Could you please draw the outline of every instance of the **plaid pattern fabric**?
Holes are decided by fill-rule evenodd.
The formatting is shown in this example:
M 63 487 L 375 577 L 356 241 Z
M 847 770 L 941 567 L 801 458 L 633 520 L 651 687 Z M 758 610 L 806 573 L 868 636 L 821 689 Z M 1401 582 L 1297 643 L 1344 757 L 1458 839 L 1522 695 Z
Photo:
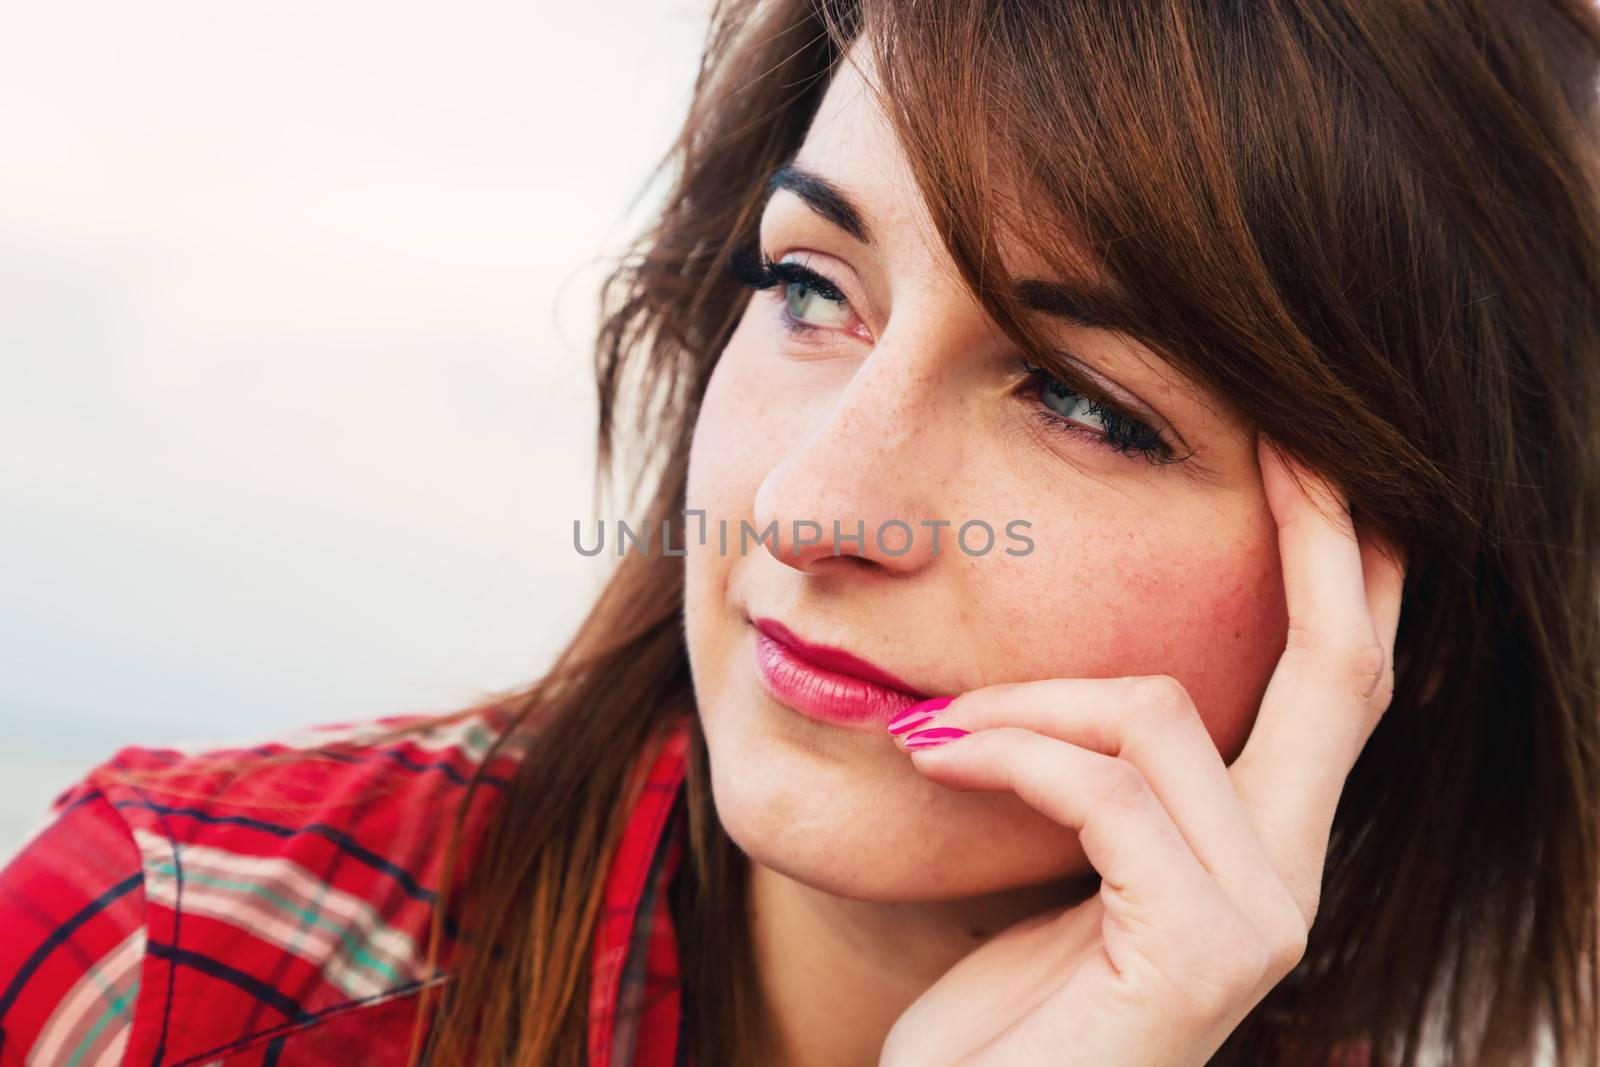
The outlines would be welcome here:
M 411 719 L 396 717 L 319 729 L 250 748 L 198 753 L 130 747 L 56 799 L 52 819 L 0 873 L 0 1067 L 135 1064 L 160 1067 L 273 1065 L 400 1065 L 407 1061 L 420 991 L 449 981 L 450 949 L 459 933 L 449 915 L 438 970 L 428 970 L 426 949 L 448 838 L 467 782 L 486 755 L 493 735 L 485 714 L 382 741 L 380 734 Z M 594 941 L 589 1051 L 595 1067 L 684 1067 L 688 1062 L 677 985 L 677 955 L 666 894 L 684 847 L 681 793 L 687 735 L 685 718 L 634 769 L 643 783 L 605 884 L 605 910 Z M 503 745 L 468 810 L 451 893 L 458 893 L 520 752 Z M 304 755 L 232 778 L 217 759 L 336 743 L 338 754 Z
M 686 841 L 686 825 L 680 798 L 688 740 L 686 717 L 669 737 L 659 758 L 649 767 L 642 760 L 635 770 L 635 781 L 643 775 L 640 798 L 627 825 L 605 885 L 603 910 L 594 936 L 588 1051 L 589 1067 L 688 1067 L 687 1015 L 681 1005 L 677 945 L 666 893 L 681 863 Z

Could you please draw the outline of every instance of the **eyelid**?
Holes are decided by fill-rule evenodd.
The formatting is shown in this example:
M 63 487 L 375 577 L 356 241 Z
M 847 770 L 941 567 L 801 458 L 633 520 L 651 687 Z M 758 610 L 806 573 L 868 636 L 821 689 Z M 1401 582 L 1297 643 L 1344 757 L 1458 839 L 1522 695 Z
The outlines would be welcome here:
M 821 255 L 831 259 L 837 258 L 803 248 L 795 248 L 770 256 L 774 262 L 788 261 L 816 274 L 841 294 L 843 302 L 866 335 L 862 339 L 875 343 L 876 337 L 871 328 L 867 325 L 866 316 L 863 312 L 863 305 L 853 293 L 854 272 L 845 268 L 852 281 L 841 281 L 841 272 L 829 268 L 812 266 L 811 256 Z M 869 298 L 866 303 L 867 311 L 872 312 L 872 305 Z
M 809 257 L 819 255 L 840 264 L 842 268 L 837 270 L 827 266 L 811 268 L 823 274 L 844 294 L 865 328 L 868 317 L 875 322 L 883 321 L 880 308 L 867 291 L 863 280 L 846 259 L 818 249 L 809 241 L 839 247 L 840 238 L 860 249 L 852 237 L 834 223 L 816 213 L 789 190 L 782 189 L 767 200 L 757 226 L 756 237 L 759 248 L 771 250 L 772 259 L 780 261 L 789 256 L 805 256 L 799 262 L 809 265 Z M 772 210 L 774 202 L 784 205 L 782 212 Z M 875 252 L 860 253 L 872 257 Z M 862 294 L 859 301 L 853 292 Z
M 1067 369 L 1053 375 L 1065 385 L 1079 392 L 1087 398 L 1125 411 L 1131 416 L 1147 423 L 1154 431 L 1166 433 L 1185 450 L 1193 449 L 1173 425 L 1142 400 L 1077 357 L 1062 349 L 1051 349 L 1042 365 L 1047 374 L 1055 370 L 1048 363 L 1059 361 L 1067 365 Z

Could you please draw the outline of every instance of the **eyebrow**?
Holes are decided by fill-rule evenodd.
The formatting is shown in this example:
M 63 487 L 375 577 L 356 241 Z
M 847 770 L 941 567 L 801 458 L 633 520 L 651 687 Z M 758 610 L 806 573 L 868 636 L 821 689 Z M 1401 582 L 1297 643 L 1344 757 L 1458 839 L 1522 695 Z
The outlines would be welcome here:
M 788 161 L 778 167 L 767 180 L 766 193 L 768 199 L 781 189 L 796 195 L 814 211 L 844 231 L 858 242 L 875 251 L 879 247 L 861 209 L 845 191 L 830 180 L 800 164 Z M 1078 286 L 1045 279 L 1028 278 L 1017 281 L 1015 296 L 1026 308 L 1075 325 L 1108 330 L 1127 330 L 1131 324 L 1122 323 L 1097 308 L 1105 303 Z

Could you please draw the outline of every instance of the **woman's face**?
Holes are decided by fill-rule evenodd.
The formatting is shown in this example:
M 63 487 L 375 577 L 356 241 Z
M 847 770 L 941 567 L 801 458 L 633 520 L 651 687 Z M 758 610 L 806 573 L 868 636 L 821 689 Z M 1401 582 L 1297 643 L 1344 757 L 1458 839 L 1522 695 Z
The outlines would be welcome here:
M 708 384 L 691 449 L 687 507 L 705 511 L 705 545 L 688 519 L 685 622 L 696 697 L 708 748 L 716 810 L 728 833 L 753 860 L 824 891 L 863 900 L 930 900 L 1019 888 L 1088 871 L 1075 836 L 1008 793 L 948 790 L 920 776 L 879 720 L 856 728 L 802 714 L 763 683 L 753 620 L 776 620 L 804 642 L 843 648 L 927 694 L 955 694 L 997 682 L 1167 673 L 1187 687 L 1225 761 L 1240 752 L 1287 632 L 1274 523 L 1263 494 L 1250 430 L 1147 349 L 1119 335 L 1059 321 L 1050 333 L 1128 401 L 1125 412 L 1159 431 L 1188 462 L 1161 464 L 1105 445 L 1106 421 L 1076 400 L 1031 389 L 1021 355 L 965 292 L 929 224 L 898 144 L 865 83 L 872 69 L 856 54 L 836 74 L 795 163 L 848 194 L 870 245 L 791 187 L 771 195 L 760 224 L 760 248 L 773 260 L 798 260 L 833 283 L 844 301 L 783 283 L 753 295 Z M 960 545 L 954 535 L 969 520 L 983 520 L 996 534 L 991 551 L 977 526 Z M 740 522 L 779 536 L 740 545 Z M 924 521 L 945 520 L 937 552 Z M 812 330 L 793 336 L 782 323 L 785 313 Z M 1023 259 L 1006 265 L 1028 276 Z

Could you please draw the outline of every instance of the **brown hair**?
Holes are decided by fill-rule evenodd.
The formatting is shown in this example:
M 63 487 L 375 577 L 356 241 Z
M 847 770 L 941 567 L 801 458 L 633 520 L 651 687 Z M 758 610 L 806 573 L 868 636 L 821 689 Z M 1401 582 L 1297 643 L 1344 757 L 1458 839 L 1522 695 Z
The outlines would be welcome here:
M 1241 1023 L 1211 1063 L 1272 1063 L 1289 1043 L 1312 1065 L 1336 1042 L 1369 1041 L 1375 1063 L 1411 1063 L 1425 1040 L 1447 1049 L 1450 1063 L 1529 1063 L 1542 1028 L 1564 1064 L 1596 1060 L 1596 898 L 1600 888 L 1600 587 L 1596 539 L 1600 505 L 1595 98 L 1600 26 L 1581 0 L 1531 2 L 1294 0 L 1202 5 L 1191 0 L 944 0 L 718 0 L 684 127 L 662 164 L 676 173 L 659 218 L 608 280 L 596 354 L 602 475 L 611 478 L 623 430 L 659 462 L 636 475 L 646 527 L 681 534 L 689 443 L 700 396 L 748 297 L 725 265 L 754 239 L 767 175 L 796 151 L 836 64 L 857 38 L 871 48 L 886 107 L 946 249 L 994 322 L 1063 381 L 1012 299 L 995 238 L 1002 221 L 1063 277 L 1092 266 L 1107 313 L 1311 467 L 1329 475 L 1410 560 L 1391 705 L 1349 777 L 1330 839 L 1321 907 L 1302 963 Z M 588 956 L 602 878 L 627 808 L 627 768 L 694 699 L 681 621 L 682 559 L 628 554 L 552 671 L 518 695 L 509 730 L 537 731 L 463 901 L 483 949 L 464 953 L 427 1043 L 433 1063 L 583 1064 Z M 758 991 L 744 903 L 746 860 L 715 819 L 703 740 L 693 719 L 686 793 L 691 848 L 672 899 L 696 1059 L 703 1067 L 768 1061 L 772 1029 Z

